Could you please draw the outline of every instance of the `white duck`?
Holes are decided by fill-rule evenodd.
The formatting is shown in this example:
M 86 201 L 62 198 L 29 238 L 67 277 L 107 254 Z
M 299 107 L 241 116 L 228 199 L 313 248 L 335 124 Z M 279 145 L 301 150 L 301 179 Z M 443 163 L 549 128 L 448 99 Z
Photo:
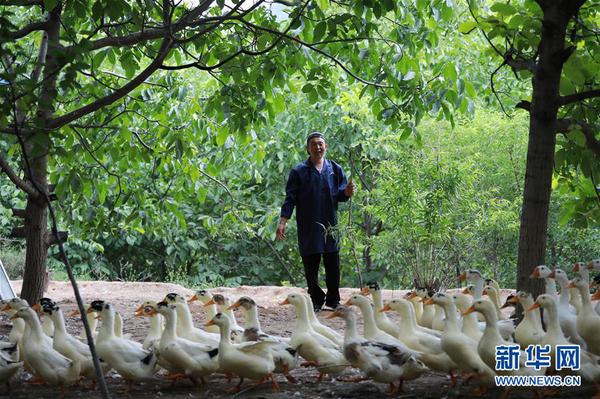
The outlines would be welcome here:
M 592 306 L 589 290 L 589 284 L 580 277 L 573 279 L 569 286 L 572 288 L 577 288 L 582 298 L 582 306 L 581 311 L 577 317 L 576 324 L 577 332 L 586 342 L 588 351 L 596 355 L 600 355 L 600 315 L 597 314 Z
M 397 347 L 418 358 L 420 358 L 420 352 L 409 349 L 407 345 L 403 340 L 407 338 L 402 334 L 400 338 L 393 337 L 393 336 L 378 328 L 375 322 L 373 304 L 369 299 L 361 295 L 353 295 L 346 301 L 345 305 L 349 306 L 353 305 L 359 307 L 363 316 L 364 328 L 364 337 L 369 340 L 397 346 Z
M 43 312 L 40 314 L 42 306 L 47 305 L 54 304 L 54 301 L 51 299 L 46 297 L 42 297 L 39 302 L 39 306 L 40 307 L 36 307 L 37 303 L 31 307 L 41 316 L 42 320 L 42 329 L 46 335 L 52 338 L 54 334 L 54 324 L 52 320 L 48 318 L 43 317 Z
M 262 341 L 266 340 L 280 342 L 270 348 L 272 352 L 275 364 L 275 368 L 274 372 L 283 374 L 289 382 L 294 383 L 298 381 L 288 372 L 298 366 L 298 355 L 296 350 L 290 346 L 290 340 L 291 339 L 267 334 L 262 331 L 258 317 L 257 308 L 255 301 L 248 297 L 244 297 L 239 298 L 235 303 L 230 306 L 233 309 L 241 308 L 244 315 L 245 322 L 243 338 L 243 342 Z
M 586 344 L 583 338 L 579 334 L 577 328 L 577 317 L 575 308 L 570 305 L 569 300 L 569 280 L 567 275 L 562 269 L 554 269 L 548 277 L 557 281 L 562 289 L 559 296 L 555 297 L 557 300 L 557 308 L 559 320 L 563 333 L 568 340 L 585 348 Z
M 158 348 L 164 328 L 163 316 L 159 313 L 156 312 L 156 307 L 157 303 L 154 301 L 146 301 L 135 310 L 135 317 L 148 317 L 150 322 L 150 327 L 142 344 L 142 348 L 153 350 L 154 348 Z
M 422 312 L 421 316 L 419 320 L 419 324 L 425 328 L 432 329 L 432 326 L 435 309 L 430 306 L 422 306 Z M 417 287 L 414 291 L 407 299 L 412 301 L 413 299 L 420 298 L 421 305 L 430 297 L 427 289 L 422 287 Z
M 565 337 L 561 329 L 557 313 L 557 306 L 556 299 L 551 295 L 547 294 L 543 294 L 538 296 L 532 307 L 528 309 L 530 311 L 542 307 L 548 315 L 548 320 L 547 331 L 540 343 L 542 345 L 550 345 L 551 349 L 550 353 L 551 357 L 551 372 L 557 372 L 554 369 L 556 352 L 555 351 L 556 345 L 569 345 L 571 344 Z M 560 373 L 572 374 L 573 373 L 581 375 L 583 379 L 596 383 L 600 375 L 600 357 L 594 355 L 582 349 L 580 352 L 580 370 L 567 369 L 559 372 Z M 595 397 L 599 397 L 600 393 L 599 391 Z
M 333 329 L 320 323 L 314 311 L 313 303 L 310 295 L 306 294 L 301 294 L 306 304 L 307 315 L 309 322 L 314 330 L 319 334 L 330 340 L 334 343 L 339 347 L 341 347 L 343 343 L 343 337 Z
M 505 341 L 501 335 L 497 325 L 498 321 L 496 308 L 496 304 L 484 299 L 480 299 L 473 302 L 473 304 L 464 314 L 469 314 L 476 311 L 481 313 L 484 317 L 486 325 L 483 336 L 479 341 L 477 346 L 477 350 L 480 357 L 490 368 L 495 370 L 497 365 L 497 361 L 496 357 L 497 351 L 497 346 L 510 345 L 513 343 Z M 535 370 L 535 368 L 530 368 L 526 367 L 526 356 L 524 352 L 519 353 L 519 365 L 518 370 L 496 370 L 496 373 L 500 375 L 542 375 L 546 369 Z M 505 388 L 505 392 L 503 397 L 507 398 L 510 391 L 516 388 Z M 531 390 L 531 387 L 526 387 L 521 389 Z
M 485 281 L 479 271 L 475 269 L 469 269 L 461 273 L 458 277 L 460 281 L 470 281 L 473 285 L 473 292 L 472 290 L 473 300 L 481 299 L 483 291 L 485 285 Z
M 491 302 L 493 304 L 496 311 L 498 320 L 497 325 L 503 338 L 508 341 L 512 341 L 512 336 L 514 333 L 516 325 L 518 321 L 517 319 L 507 319 L 500 309 L 496 304 L 499 300 L 500 296 L 499 292 L 492 286 L 485 286 L 483 292 L 484 298 L 487 297 Z
M 82 342 L 78 339 L 72 336 L 67 332 L 63 313 L 59 306 L 52 302 L 45 302 L 42 309 L 45 315 L 53 322 L 54 326 L 53 348 L 66 357 L 79 363 L 81 367 L 81 374 L 90 379 L 94 386 L 96 381 L 96 372 L 90 350 L 88 345 Z
M 25 341 L 23 348 L 23 354 L 31 370 L 36 376 L 47 384 L 51 385 L 60 386 L 64 396 L 64 386 L 73 384 L 78 380 L 80 372 L 80 363 L 67 358 L 54 349 L 49 345 L 44 337 L 48 337 L 43 331 L 38 317 L 35 311 L 29 307 L 21 307 L 12 318 L 23 318 L 27 324 L 30 332 L 24 337 Z
M 87 320 L 90 330 L 94 339 L 94 341 L 97 336 L 97 331 L 96 331 L 98 323 L 95 312 L 87 312 L 90 306 L 89 304 L 84 304 L 84 308 L 86 312 L 85 316 Z M 87 341 L 86 331 L 83 326 L 79 335 L 79 339 L 85 342 Z M 80 313 L 79 309 L 76 309 L 68 316 L 73 317 L 81 317 L 81 313 Z
M 213 347 L 217 347 L 219 340 L 219 336 L 213 333 L 209 333 L 204 330 L 194 327 L 192 316 L 187 303 L 184 297 L 176 293 L 168 293 L 163 300 L 163 301 L 176 306 L 177 312 L 177 332 L 178 336 L 203 344 Z
M 96 347 L 98 355 L 101 358 L 120 374 L 128 383 L 128 390 L 131 390 L 133 382 L 151 379 L 154 373 L 157 360 L 157 356 L 151 351 L 145 350 L 140 343 L 127 339 L 116 336 L 114 329 L 114 316 L 115 312 L 111 304 L 102 301 L 93 301 L 90 306 L 87 312 L 96 312 L 101 316 L 103 321 L 97 339 Z
M 220 327 L 219 360 L 220 368 L 226 372 L 240 376 L 240 383 L 234 388 L 228 392 L 238 392 L 241 388 L 244 378 L 264 381 L 266 378 L 271 380 L 273 391 L 280 391 L 279 387 L 274 377 L 273 373 L 275 366 L 272 353 L 268 348 L 277 343 L 272 341 L 252 342 L 248 342 L 240 344 L 233 344 L 231 341 L 231 323 L 230 318 L 219 312 L 215 317 L 208 322 L 207 325 L 216 325 Z
M 159 342 L 158 347 L 161 361 L 165 359 L 168 370 L 172 373 L 180 373 L 181 375 L 174 374 L 168 377 L 174 380 L 184 376 L 191 379 L 196 384 L 199 378 L 203 386 L 207 383 L 204 378 L 218 370 L 219 366 L 218 354 L 219 352 L 218 348 L 209 346 L 192 341 L 178 336 L 176 331 L 177 319 L 177 314 L 176 305 L 169 304 L 165 302 L 160 302 L 154 305 L 147 305 L 149 315 L 154 315 L 159 314 L 164 317 L 166 321 L 166 325 Z
M 462 315 L 462 319 L 461 332 L 475 341 L 478 342 L 483 334 L 482 327 L 479 323 L 475 314 L 471 313 L 465 314 L 465 313 L 473 303 L 472 296 L 467 294 L 456 292 L 450 294 L 455 303 L 456 306 Z
M 12 327 L 8 337 L 8 340 L 11 344 L 19 342 L 24 332 L 25 326 L 25 322 L 22 318 L 17 318 L 12 321 Z M 8 300 L 0 300 L 0 311 L 6 312 L 9 318 L 13 316 L 16 312 L 10 305 Z
M 410 290 L 412 291 L 408 291 L 404 296 L 404 299 L 408 300 L 411 304 L 412 304 L 415 316 L 415 319 L 418 325 L 420 325 L 420 321 L 423 311 L 423 307 L 421 299 L 417 296 L 415 290 Z
M 356 325 L 356 315 L 351 309 L 344 306 L 339 306 L 327 318 L 339 317 L 343 318 L 346 325 L 344 339 L 344 356 L 350 364 L 364 372 L 367 377 L 379 382 L 390 384 L 389 394 L 397 394 L 401 391 L 404 380 L 417 378 L 427 371 L 427 367 L 415 357 L 396 346 L 367 340 L 358 335 Z
M 517 326 L 515 330 L 515 340 L 520 346 L 523 351 L 530 345 L 538 345 L 545 333 L 542 326 L 539 309 L 535 309 L 532 311 L 527 311 L 534 303 L 533 297 L 530 293 L 523 291 L 519 291 L 516 295 L 508 299 L 511 303 L 520 304 L 524 311 L 522 320 Z
M 552 272 L 551 269 L 544 265 L 540 265 L 535 267 L 530 277 L 531 278 L 544 279 L 545 293 L 548 294 L 553 295 L 558 299 L 558 293 L 554 279 L 549 277 Z
M 215 304 L 209 305 L 205 305 L 212 300 L 212 294 L 206 290 L 197 290 L 192 297 L 188 301 L 188 305 L 196 301 L 200 301 L 202 303 L 204 311 L 206 312 L 206 321 L 210 320 L 218 313 L 217 308 Z M 212 325 L 204 328 L 206 331 L 212 333 L 219 334 L 219 329 L 217 325 Z
M 486 287 L 485 286 L 489 286 L 493 287 L 496 291 L 498 295 L 494 298 L 496 301 L 496 307 L 501 308 L 503 304 L 500 297 L 501 292 L 501 288 L 499 284 L 495 279 L 491 278 L 485 278 L 484 280 L 484 288 Z
M 380 312 L 384 305 L 383 304 L 382 293 L 379 284 L 374 281 L 369 283 L 361 289 L 361 294 L 365 296 L 372 295 L 375 313 L 375 320 L 377 325 L 380 329 L 397 338 L 400 336 L 400 327 L 388 318 L 385 312 Z
M 394 310 L 400 314 L 401 318 L 400 326 L 403 336 L 406 337 L 405 343 L 409 348 L 423 353 L 421 359 L 427 366 L 433 370 L 444 372 L 449 374 L 452 382 L 452 387 L 456 384 L 456 380 L 454 372 L 458 370 L 458 367 L 441 348 L 441 342 L 440 338 L 422 331 L 419 329 L 414 316 L 414 310 L 410 302 L 404 299 L 394 299 L 385 305 L 382 311 Z
M 242 338 L 244 333 L 244 329 L 238 325 L 235 315 L 232 309 L 230 308 L 231 304 L 230 299 L 226 296 L 222 294 L 214 294 L 211 300 L 203 305 L 206 307 L 213 305 L 217 305 L 220 312 L 225 315 L 231 319 L 231 337 L 234 343 L 238 343 L 242 342 Z
M 319 334 L 315 331 L 310 323 L 308 316 L 307 305 L 303 294 L 288 294 L 286 299 L 279 304 L 284 305 L 290 304 L 294 306 L 296 314 L 296 325 L 293 331 L 290 343 L 292 347 L 298 351 L 299 355 L 318 368 L 319 372 L 318 381 L 321 381 L 325 374 L 339 375 L 348 365 L 341 351 L 341 347 L 330 340 Z
M 498 328 L 498 319 L 495 304 L 490 301 L 484 299 L 480 299 L 473 302 L 473 305 L 466 310 L 463 314 L 469 314 L 476 311 L 481 313 L 484 317 L 485 321 L 485 327 L 483 335 L 478 343 L 477 349 L 480 357 L 490 368 L 494 369 L 496 366 L 496 346 L 503 345 L 510 345 L 513 343 L 506 340 L 502 337 Z M 519 356 L 522 367 L 525 368 L 525 355 Z M 512 374 L 503 372 L 499 374 Z
M 476 378 L 480 381 L 480 386 L 473 394 L 480 394 L 486 392 L 489 385 L 494 383 L 495 372 L 482 360 L 477 352 L 477 343 L 473 340 L 460 332 L 457 316 L 457 312 L 455 304 L 451 296 L 443 293 L 437 293 L 423 304 L 436 303 L 443 307 L 446 317 L 446 326 L 442 336 L 441 342 L 442 348 L 457 365 L 464 371 L 468 373 L 475 373 Z

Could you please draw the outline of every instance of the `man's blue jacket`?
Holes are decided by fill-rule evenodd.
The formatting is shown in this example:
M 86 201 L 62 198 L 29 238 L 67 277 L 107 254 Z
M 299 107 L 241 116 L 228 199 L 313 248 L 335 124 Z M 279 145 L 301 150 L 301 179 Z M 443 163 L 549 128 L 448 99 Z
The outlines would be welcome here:
M 298 242 L 301 256 L 307 256 L 313 254 L 335 252 L 339 251 L 338 241 L 325 229 L 337 225 L 337 215 L 338 203 L 347 201 L 349 197 L 345 195 L 344 190 L 347 185 L 347 180 L 341 167 L 335 162 L 326 159 L 320 174 L 309 159 L 292 168 L 286 186 L 286 196 L 281 209 L 281 216 L 290 219 L 295 206 L 297 210 L 296 216 L 298 235 Z

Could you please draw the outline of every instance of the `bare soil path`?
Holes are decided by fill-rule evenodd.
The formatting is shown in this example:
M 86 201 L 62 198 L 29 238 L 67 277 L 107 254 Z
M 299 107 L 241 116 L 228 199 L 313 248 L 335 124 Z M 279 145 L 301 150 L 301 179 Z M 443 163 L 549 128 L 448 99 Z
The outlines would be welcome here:
M 113 398 L 144 398 L 148 397 L 181 399 L 188 398 L 258 398 L 281 399 L 304 398 L 338 398 L 363 399 L 383 397 L 387 386 L 369 381 L 350 383 L 333 380 L 316 383 L 317 371 L 312 368 L 299 368 L 291 372 L 300 382 L 292 385 L 280 377 L 279 382 L 282 392 L 272 393 L 269 384 L 254 386 L 245 383 L 243 391 L 235 395 L 228 394 L 224 391 L 234 385 L 217 376 L 211 378 L 207 387 L 201 390 L 184 381 L 180 381 L 172 388 L 168 388 L 168 384 L 159 373 L 155 381 L 137 385 L 130 394 L 123 393 L 124 385 L 118 376 L 108 376 L 107 381 Z M 79 285 L 82 297 L 87 303 L 98 298 L 112 303 L 123 316 L 125 333 L 131 334 L 132 338 L 142 342 L 148 328 L 148 320 L 132 316 L 135 310 L 145 300 L 162 300 L 167 293 L 174 292 L 190 297 L 193 291 L 179 285 L 163 283 L 142 283 L 81 281 Z M 291 336 L 295 318 L 292 306 L 278 306 L 288 293 L 304 291 L 297 288 L 262 286 L 243 286 L 236 288 L 211 288 L 210 293 L 222 293 L 234 299 L 244 295 L 252 297 L 259 306 L 259 317 L 264 331 L 284 336 Z M 397 397 L 404 398 L 462 398 L 471 397 L 472 385 L 462 385 L 450 389 L 448 378 L 444 374 L 430 372 L 415 381 L 407 381 L 404 385 L 404 393 Z M 60 390 L 45 386 L 30 385 L 23 381 L 22 377 L 14 382 L 9 396 L 13 398 L 55 398 L 60 396 Z M 66 315 L 76 307 L 73 292 L 69 282 L 51 282 L 46 295 L 59 303 Z M 590 398 L 596 390 L 591 385 L 574 388 L 562 388 L 559 398 Z M 100 394 L 96 391 L 80 387 L 71 387 L 66 390 L 66 398 L 100 398 Z M 197 303 L 190 306 L 197 326 L 205 322 L 201 305 Z M 74 334 L 78 334 L 82 325 L 80 319 L 67 317 L 67 329 Z M 0 337 L 5 338 L 10 330 L 10 323 L 3 314 L 0 318 Z M 323 314 L 319 314 L 319 320 L 341 332 L 343 327 L 341 320 L 325 320 Z M 405 291 L 384 290 L 384 298 L 389 299 L 403 295 Z M 341 292 L 342 300 L 357 292 L 357 289 L 343 288 Z M 511 398 L 532 398 L 533 392 L 512 393 Z M 495 390 L 484 397 L 493 398 L 500 397 L 501 391 Z M 12 283 L 16 292 L 20 291 L 21 282 L 17 281 Z M 347 375 L 357 374 L 356 370 L 348 369 Z M 510 290 L 503 290 L 503 298 L 509 294 Z M 235 313 L 241 323 L 244 317 Z M 0 394 L 7 394 L 0 389 Z

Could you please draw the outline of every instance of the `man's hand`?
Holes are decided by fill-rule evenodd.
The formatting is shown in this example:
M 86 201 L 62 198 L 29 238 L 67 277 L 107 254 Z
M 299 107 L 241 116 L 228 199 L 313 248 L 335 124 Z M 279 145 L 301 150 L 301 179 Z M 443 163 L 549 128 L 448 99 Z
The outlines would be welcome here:
M 283 217 L 281 217 L 280 220 L 276 233 L 276 237 L 278 240 L 282 240 L 286 239 L 285 231 L 285 227 L 287 222 L 287 219 Z
M 344 194 L 348 197 L 352 197 L 355 191 L 355 186 L 351 179 L 344 190 Z

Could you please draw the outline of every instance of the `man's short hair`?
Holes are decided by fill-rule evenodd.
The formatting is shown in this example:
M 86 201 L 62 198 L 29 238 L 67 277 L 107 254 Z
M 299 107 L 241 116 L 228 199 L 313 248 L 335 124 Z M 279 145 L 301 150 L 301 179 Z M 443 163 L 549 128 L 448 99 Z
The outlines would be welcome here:
M 315 131 L 315 132 L 310 133 L 307 137 L 306 142 L 307 147 L 309 144 L 311 139 L 316 138 L 322 138 L 325 142 L 325 138 L 323 134 Z

